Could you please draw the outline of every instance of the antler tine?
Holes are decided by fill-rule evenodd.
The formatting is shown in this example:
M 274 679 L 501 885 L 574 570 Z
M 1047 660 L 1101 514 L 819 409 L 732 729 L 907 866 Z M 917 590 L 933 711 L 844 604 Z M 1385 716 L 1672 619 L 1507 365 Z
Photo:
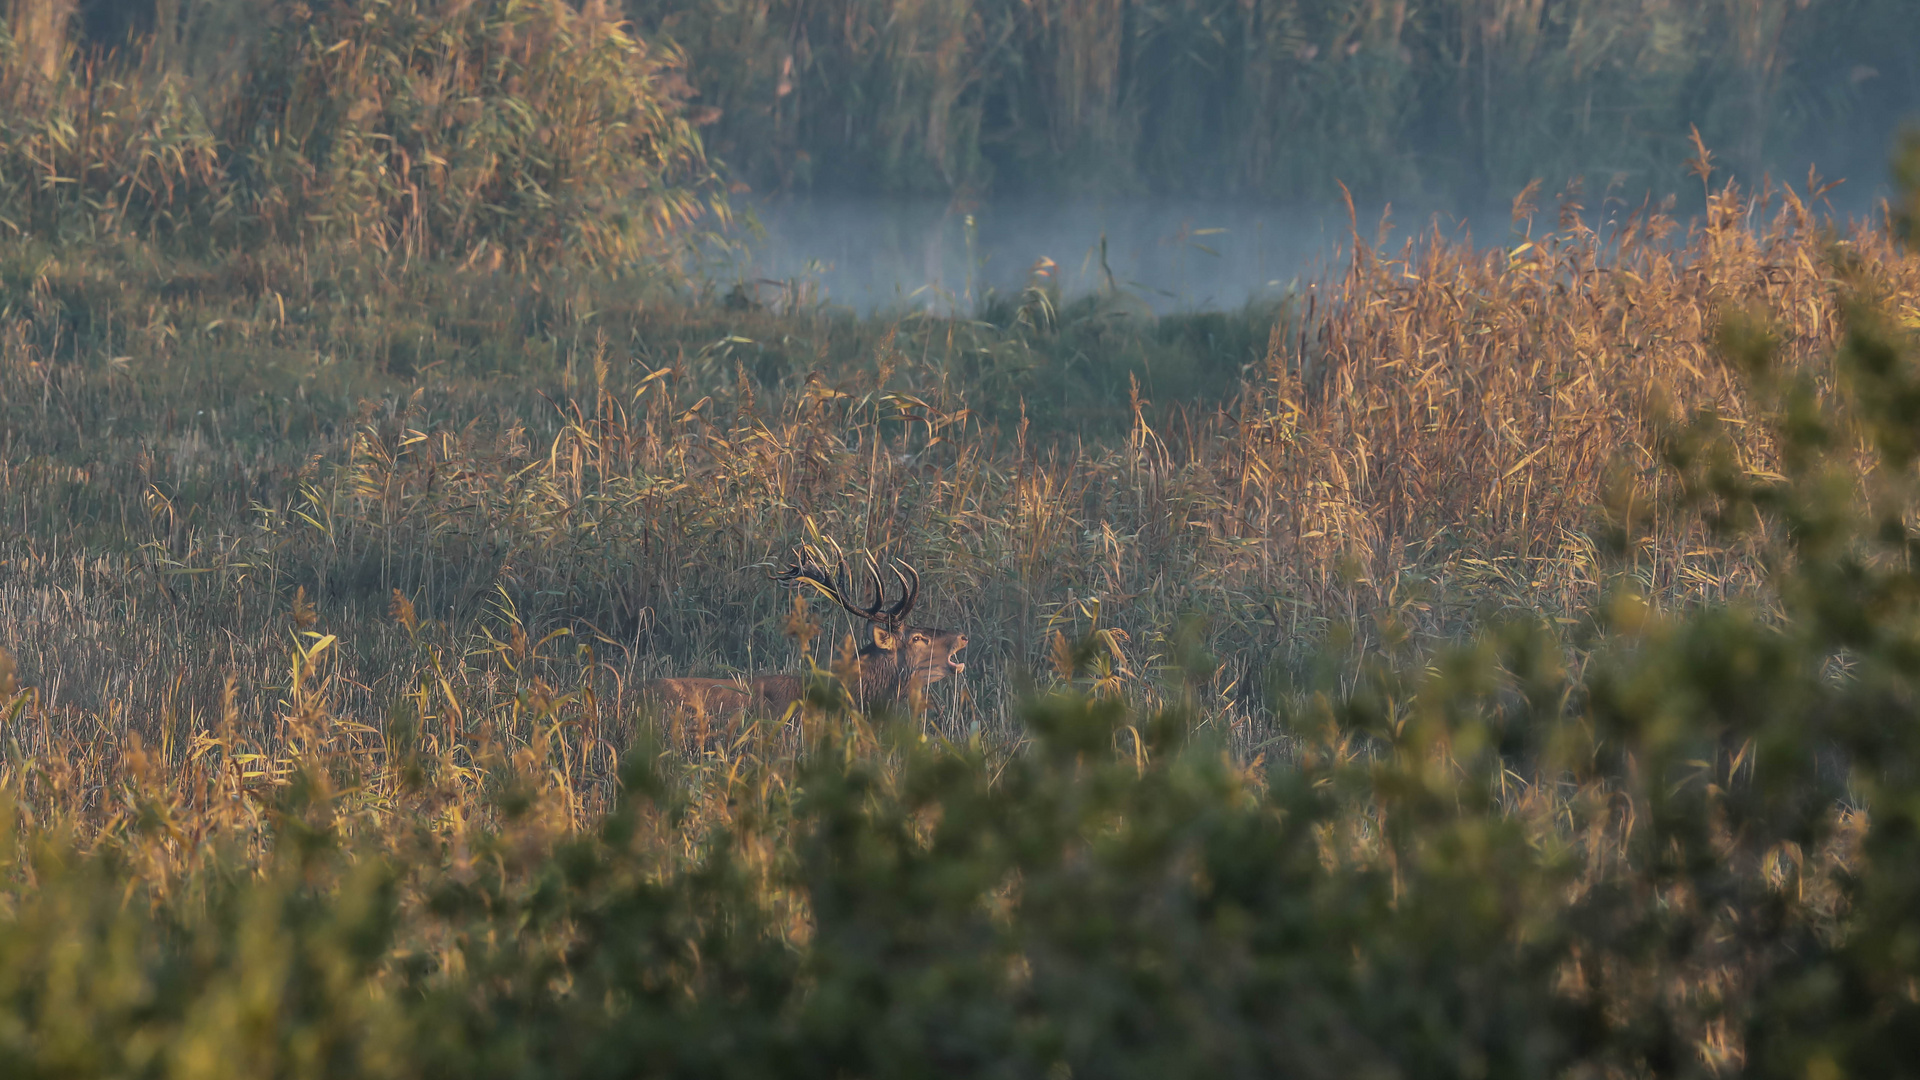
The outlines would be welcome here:
M 855 571 L 848 566 L 846 558 L 842 557 L 836 562 L 832 575 L 833 597 L 846 611 L 860 618 L 871 621 L 875 615 L 874 607 L 861 607 L 852 598 L 853 590 L 856 586 Z
M 885 601 L 885 595 L 877 564 L 870 553 L 864 557 L 872 591 L 872 598 L 867 610 L 867 618 L 872 621 L 891 621 L 882 612 L 882 606 Z
M 772 580 L 787 586 L 795 586 L 804 581 L 824 589 L 830 585 L 821 569 L 812 557 L 812 553 L 800 547 L 795 547 L 793 554 L 793 559 L 785 568 L 770 575 Z
M 869 554 L 865 556 L 867 579 L 872 591 L 872 599 L 866 607 L 859 606 L 849 598 L 856 585 L 857 570 L 849 566 L 846 556 L 841 556 L 830 571 L 819 565 L 812 550 L 795 548 L 794 561 L 783 570 L 772 575 L 772 579 L 793 588 L 805 582 L 837 603 L 849 613 L 866 621 L 897 628 L 916 604 L 920 589 L 920 576 L 912 566 L 898 559 L 890 560 L 889 569 L 901 586 L 901 598 L 890 606 L 886 604 L 886 590 L 880 575 L 877 561 Z
M 889 618 L 897 622 L 905 619 L 916 603 L 920 589 L 920 576 L 915 568 L 896 558 L 889 567 L 902 586 L 901 599 L 887 611 Z
M 847 590 L 851 583 L 851 575 L 846 572 L 844 557 L 830 573 L 814 560 L 812 552 L 796 548 L 794 561 L 784 570 L 773 575 L 774 580 L 793 588 L 805 582 L 855 616 L 871 620 L 874 616 L 874 611 L 861 609 L 847 599 Z

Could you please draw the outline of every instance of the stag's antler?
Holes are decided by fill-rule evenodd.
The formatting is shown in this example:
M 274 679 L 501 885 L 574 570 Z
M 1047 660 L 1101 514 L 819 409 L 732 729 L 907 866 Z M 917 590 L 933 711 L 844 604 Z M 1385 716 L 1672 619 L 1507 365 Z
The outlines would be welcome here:
M 920 577 L 914 567 L 897 559 L 891 560 L 889 568 L 901 586 L 902 592 L 898 601 L 884 608 L 885 596 L 878 565 L 870 555 L 865 557 L 867 575 L 872 589 L 872 600 L 864 607 L 856 605 L 850 598 L 854 585 L 853 576 L 844 557 L 839 559 L 831 572 L 821 567 L 810 552 L 797 549 L 794 560 L 786 569 L 773 575 L 773 579 L 789 586 L 810 585 L 860 619 L 894 629 L 901 625 L 917 601 L 920 589 Z

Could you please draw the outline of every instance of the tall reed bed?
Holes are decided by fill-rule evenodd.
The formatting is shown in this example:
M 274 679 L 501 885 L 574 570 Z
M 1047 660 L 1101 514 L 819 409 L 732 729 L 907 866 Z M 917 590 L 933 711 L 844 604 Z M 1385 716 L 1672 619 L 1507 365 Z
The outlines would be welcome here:
M 683 59 L 671 45 L 650 43 L 601 6 L 580 10 L 563 3 L 413 3 L 230 5 L 236 28 L 231 64 L 209 64 L 214 48 L 183 49 L 178 12 L 168 5 L 170 23 L 111 52 L 89 51 L 62 34 L 64 16 L 30 0 L 0 33 L 0 214 L 8 231 L 56 244 L 140 237 L 191 252 L 273 243 L 342 242 L 402 259 L 449 258 L 543 266 L 565 261 L 632 272 L 658 272 L 672 261 L 695 222 L 726 221 L 727 207 L 684 109 Z

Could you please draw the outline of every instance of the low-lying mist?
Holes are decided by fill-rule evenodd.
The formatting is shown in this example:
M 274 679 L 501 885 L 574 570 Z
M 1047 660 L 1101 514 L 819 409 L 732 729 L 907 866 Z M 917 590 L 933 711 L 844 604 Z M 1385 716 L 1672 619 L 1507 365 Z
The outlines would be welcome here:
M 1282 209 L 1212 201 L 1149 200 L 1068 202 L 1022 199 L 976 204 L 956 201 L 821 196 L 803 200 L 763 201 L 750 206 L 764 233 L 747 239 L 747 252 L 733 270 L 764 303 L 786 298 L 794 282 L 807 297 L 853 308 L 863 313 L 912 310 L 970 313 L 988 295 L 1017 293 L 1031 284 L 1052 284 L 1066 297 L 1111 291 L 1145 312 L 1230 307 L 1290 291 L 1323 273 L 1351 236 L 1344 206 Z
M 1584 224 L 1603 231 L 1655 198 L 1541 188 L 1530 219 L 1515 219 L 1512 202 L 1464 210 L 1418 199 L 1356 203 L 1351 215 L 1345 202 L 1278 206 L 1242 201 L 1147 198 L 1078 201 L 1029 197 L 982 201 L 835 195 L 746 200 L 742 205 L 759 229 L 741 231 L 740 247 L 715 275 L 723 288 L 740 286 L 735 296 L 773 307 L 822 302 L 868 314 L 922 310 L 946 314 L 974 312 L 989 296 L 1016 294 L 1033 284 L 1056 286 L 1062 299 L 1109 292 L 1143 313 L 1230 309 L 1302 290 L 1344 265 L 1356 231 L 1363 242 L 1395 245 L 1432 236 L 1491 245 L 1557 227 L 1563 202 L 1577 206 Z M 1884 174 L 1845 182 L 1822 200 L 1821 208 L 1840 219 L 1878 215 L 1886 190 Z M 1674 211 L 1684 221 L 1701 193 L 1676 194 Z M 1804 176 L 1786 181 L 1801 192 Z

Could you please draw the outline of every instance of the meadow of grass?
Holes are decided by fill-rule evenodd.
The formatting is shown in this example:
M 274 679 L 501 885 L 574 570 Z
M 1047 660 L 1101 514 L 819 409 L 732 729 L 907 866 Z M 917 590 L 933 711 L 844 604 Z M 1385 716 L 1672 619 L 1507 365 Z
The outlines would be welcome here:
M 604 190 L 551 198 L 555 145 L 681 108 L 668 90 L 558 126 L 513 126 L 545 70 L 527 42 L 609 30 L 598 9 L 480 4 L 324 49 L 283 41 L 288 108 L 206 137 L 204 158 L 126 140 L 169 129 L 84 105 L 114 139 L 15 121 L 0 137 L 12 181 L 0 280 L 0 1063 L 15 1076 L 1247 1075 L 1454 1076 L 1906 1075 L 1920 1026 L 1920 578 L 1913 559 L 1920 416 L 1920 258 L 1906 247 L 1920 203 L 1844 228 L 1819 216 L 1820 183 L 1740 190 L 1696 147 L 1704 213 L 1684 222 L 1650 202 L 1596 231 L 1577 191 L 1516 199 L 1512 240 L 1391 242 L 1360 221 L 1346 268 L 1280 304 L 1151 318 L 1117 295 L 1061 298 L 1041 280 L 966 317 L 858 318 L 790 291 L 766 306 L 674 271 L 692 211 L 592 235 Z M 915 715 L 852 712 L 823 697 L 792 717 L 669 715 L 648 708 L 647 679 L 834 668 L 855 626 L 772 586 L 765 572 L 797 545 L 827 541 L 913 561 L 926 582 L 919 618 L 968 633 L 968 668 Z M 622 150 L 656 171 L 668 206 L 695 208 L 713 185 L 671 122 Z M 73 106 L 75 85 L 16 65 L 7 92 Z M 599 37 L 628 74 L 653 79 L 638 39 Z M 409 110 L 453 87 L 470 96 L 437 127 Z M 257 170 L 241 151 L 336 130 Z M 464 146 L 475 154 L 434 188 L 431 163 Z

